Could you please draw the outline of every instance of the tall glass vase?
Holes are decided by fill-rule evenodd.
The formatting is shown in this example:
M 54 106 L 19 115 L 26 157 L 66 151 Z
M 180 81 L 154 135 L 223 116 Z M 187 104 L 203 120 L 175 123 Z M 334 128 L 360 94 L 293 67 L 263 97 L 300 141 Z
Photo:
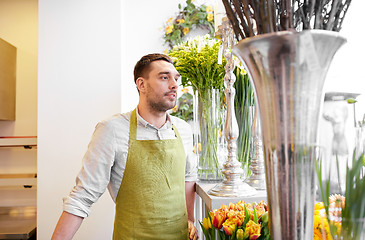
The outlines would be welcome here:
M 289 239 L 293 240 L 306 239 L 313 239 L 313 222 L 315 191 L 315 169 L 314 165 L 320 109 L 323 101 L 323 88 L 325 77 L 331 61 L 338 48 L 345 43 L 345 39 L 334 32 L 319 30 L 309 30 L 301 32 L 285 31 L 260 35 L 241 40 L 232 51 L 245 64 L 256 91 L 262 126 L 263 149 L 265 158 L 265 164 L 268 205 L 270 213 L 270 233 L 273 240 Z
M 223 177 L 221 172 L 223 161 L 222 163 L 225 149 L 225 144 L 223 130 L 225 115 L 223 95 L 219 90 L 213 89 L 206 89 L 204 90 L 195 92 L 194 101 L 194 143 L 198 158 L 198 179 L 204 181 L 220 181 Z

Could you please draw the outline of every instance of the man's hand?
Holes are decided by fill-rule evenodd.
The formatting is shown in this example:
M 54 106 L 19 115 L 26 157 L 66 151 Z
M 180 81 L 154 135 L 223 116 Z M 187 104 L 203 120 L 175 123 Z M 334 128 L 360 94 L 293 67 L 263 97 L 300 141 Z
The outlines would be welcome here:
M 189 235 L 189 239 L 192 240 L 197 240 L 199 238 L 197 229 L 195 227 L 193 222 L 189 220 L 188 221 Z

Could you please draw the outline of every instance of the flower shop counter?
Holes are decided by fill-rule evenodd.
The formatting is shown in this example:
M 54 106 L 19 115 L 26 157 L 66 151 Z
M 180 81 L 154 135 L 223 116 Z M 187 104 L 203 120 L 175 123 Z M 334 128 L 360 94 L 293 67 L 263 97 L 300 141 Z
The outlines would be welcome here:
M 205 206 L 209 211 L 213 209 L 220 208 L 222 204 L 228 205 L 230 202 L 235 203 L 241 200 L 242 200 L 248 203 L 259 202 L 262 200 L 267 201 L 267 197 L 266 190 L 258 190 L 256 195 L 251 196 L 247 197 L 223 197 L 213 196 L 208 194 L 208 191 L 214 187 L 217 183 L 212 183 L 202 182 L 198 181 L 196 184 L 196 192 L 201 199 L 201 200 L 204 204 L 202 213 L 205 214 L 206 210 L 205 211 Z

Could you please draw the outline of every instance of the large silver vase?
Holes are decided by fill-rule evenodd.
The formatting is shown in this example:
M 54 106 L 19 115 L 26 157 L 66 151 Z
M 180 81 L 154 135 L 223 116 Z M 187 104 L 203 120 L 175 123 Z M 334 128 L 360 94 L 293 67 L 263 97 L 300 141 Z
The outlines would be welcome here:
M 256 92 L 261 119 L 268 202 L 270 214 L 270 233 L 273 240 L 280 240 L 313 239 L 313 229 L 315 190 L 315 169 L 314 164 L 317 146 L 317 140 L 318 124 L 323 97 L 323 88 L 325 77 L 331 61 L 338 48 L 347 41 L 337 33 L 321 30 L 309 30 L 300 32 L 285 31 L 260 35 L 242 40 L 234 47 L 233 52 L 245 64 Z

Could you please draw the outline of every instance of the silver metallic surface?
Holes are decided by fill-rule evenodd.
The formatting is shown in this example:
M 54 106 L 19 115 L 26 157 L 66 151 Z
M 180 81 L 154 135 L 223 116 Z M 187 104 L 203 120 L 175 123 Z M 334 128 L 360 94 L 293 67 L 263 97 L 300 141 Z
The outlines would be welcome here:
M 233 50 L 234 54 L 239 57 L 246 66 L 257 95 L 257 103 L 259 107 L 261 118 L 265 163 L 268 203 L 270 214 L 270 224 L 271 238 L 275 240 L 292 239 L 313 239 L 313 222 L 315 191 L 314 181 L 315 177 L 314 163 L 317 146 L 317 134 L 320 111 L 323 100 L 323 88 L 325 77 L 331 61 L 338 48 L 346 42 L 338 33 L 320 30 L 310 30 L 299 32 L 285 31 L 260 35 L 240 41 Z
M 235 90 L 233 86 L 236 79 L 233 72 L 234 68 L 234 64 L 232 52 L 230 50 L 230 46 L 233 46 L 234 37 L 232 28 L 227 18 L 222 23 L 222 42 L 224 55 L 227 61 L 225 68 L 226 74 L 224 79 L 225 83 L 225 93 L 227 104 L 227 109 L 226 120 L 224 128 L 224 132 L 227 143 L 228 156 L 223 166 L 222 172 L 224 175 L 224 180 L 209 191 L 209 194 L 216 196 L 228 197 L 249 196 L 256 194 L 256 190 L 242 181 L 241 176 L 243 172 L 240 161 L 239 163 L 236 156 L 237 140 L 239 133 L 238 125 L 236 120 L 234 108 L 234 104 Z
M 262 139 L 262 134 L 260 120 L 259 112 L 256 106 L 251 108 L 254 113 L 249 115 L 252 116 L 253 114 L 252 125 L 252 148 L 250 156 L 250 169 L 252 173 L 250 177 L 245 180 L 246 183 L 258 190 L 266 190 L 265 170 L 264 159 Z

